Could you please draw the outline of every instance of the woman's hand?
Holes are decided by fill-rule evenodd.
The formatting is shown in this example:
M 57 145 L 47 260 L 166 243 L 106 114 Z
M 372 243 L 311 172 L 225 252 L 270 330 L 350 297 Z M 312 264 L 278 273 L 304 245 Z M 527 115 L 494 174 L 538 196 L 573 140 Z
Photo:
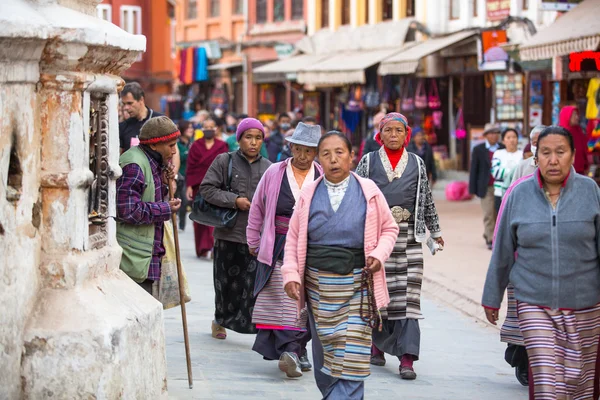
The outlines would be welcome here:
M 253 257 L 257 257 L 258 253 L 258 248 L 253 248 L 249 247 L 249 252 Z
M 439 245 L 443 248 L 445 243 L 442 237 L 441 237 L 433 239 L 439 244 L 437 245 Z
M 193 193 L 193 189 L 190 185 L 186 190 L 186 197 L 188 201 L 192 201 L 194 200 Z
M 243 197 L 238 197 L 235 202 L 236 208 L 242 211 L 247 211 L 250 209 L 251 205 L 251 203 L 247 198 Z
M 485 314 L 487 319 L 491 324 L 496 325 L 499 318 L 499 310 L 484 307 Z
M 368 257 L 367 260 L 367 264 L 365 268 L 369 271 L 369 272 L 374 273 L 378 272 L 381 268 L 382 267 L 381 262 L 377 259 L 373 257 Z
M 300 284 L 296 282 L 288 282 L 290 283 L 286 284 L 284 289 L 287 295 L 292 299 L 299 301 L 300 299 Z

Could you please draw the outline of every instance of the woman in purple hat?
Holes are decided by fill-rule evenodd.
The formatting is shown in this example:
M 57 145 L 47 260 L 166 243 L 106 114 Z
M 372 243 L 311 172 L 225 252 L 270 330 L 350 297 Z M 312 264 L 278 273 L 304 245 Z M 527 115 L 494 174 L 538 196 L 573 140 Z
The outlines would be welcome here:
M 215 303 L 215 319 L 212 323 L 212 336 L 217 339 L 226 339 L 226 328 L 241 333 L 256 333 L 256 329 L 252 323 L 251 315 L 255 300 L 253 293 L 256 271 L 256 260 L 250 253 L 247 245 L 246 230 L 251 203 L 260 180 L 271 163 L 259 154 L 264 138 L 264 129 L 261 122 L 253 118 L 245 118 L 237 127 L 236 136 L 240 147 L 236 152 L 221 154 L 214 160 L 200 186 L 199 191 L 207 202 L 216 206 L 238 210 L 237 220 L 233 228 L 215 228 L 214 267 Z M 225 190 L 230 160 L 232 167 L 230 190 Z
M 312 369 L 306 354 L 306 345 L 310 338 L 310 334 L 307 330 L 307 313 L 297 316 L 297 302 L 287 296 L 283 288 L 281 269 L 283 262 L 283 254 L 289 222 L 302 189 L 323 174 L 321 167 L 314 162 L 321 133 L 320 126 L 310 126 L 300 122 L 291 136 L 286 139 L 290 146 L 292 157 L 272 165 L 265 173 L 258 186 L 255 198 L 251 206 L 247 230 L 248 245 L 252 254 L 258 256 L 258 265 L 254 293 L 257 297 L 252 319 L 259 331 L 252 349 L 268 360 L 279 360 L 279 368 L 289 377 L 301 377 L 303 372 Z

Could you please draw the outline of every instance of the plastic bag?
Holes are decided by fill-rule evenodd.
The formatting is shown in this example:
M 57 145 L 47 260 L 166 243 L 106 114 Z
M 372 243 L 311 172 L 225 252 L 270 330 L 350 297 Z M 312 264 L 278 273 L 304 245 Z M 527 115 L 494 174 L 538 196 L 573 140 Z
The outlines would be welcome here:
M 454 181 L 447 184 L 445 190 L 446 199 L 449 201 L 464 201 L 471 200 L 472 196 L 469 192 L 469 186 L 468 182 L 458 181 Z
M 169 309 L 180 305 L 179 281 L 178 281 L 176 253 L 172 221 L 169 220 L 164 223 L 164 231 L 163 242 L 166 252 L 162 259 L 161 268 L 161 278 L 159 282 L 158 295 L 158 299 L 163 305 L 163 309 Z M 184 299 L 186 303 L 191 301 L 189 286 L 185 272 L 182 264 L 182 271 L 184 287 Z

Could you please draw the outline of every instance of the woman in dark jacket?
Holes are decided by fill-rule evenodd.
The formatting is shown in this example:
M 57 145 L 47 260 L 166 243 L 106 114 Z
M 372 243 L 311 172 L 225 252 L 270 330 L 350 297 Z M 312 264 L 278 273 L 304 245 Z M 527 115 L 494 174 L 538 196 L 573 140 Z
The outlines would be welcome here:
M 246 231 L 251 203 L 260 179 L 271 163 L 259 154 L 264 138 L 264 129 L 262 123 L 253 118 L 246 118 L 238 125 L 236 134 L 240 149 L 233 153 L 219 154 L 211 165 L 200 186 L 199 191 L 207 202 L 220 207 L 239 210 L 234 228 L 215 228 L 214 267 L 215 303 L 215 319 L 212 323 L 212 334 L 215 339 L 226 339 L 226 328 L 241 333 L 256 333 L 256 329 L 252 322 L 252 311 L 255 301 L 253 294 L 256 274 L 256 259 L 251 255 L 247 244 Z M 231 191 L 225 189 L 228 177 L 228 167 L 231 156 L 232 168 Z

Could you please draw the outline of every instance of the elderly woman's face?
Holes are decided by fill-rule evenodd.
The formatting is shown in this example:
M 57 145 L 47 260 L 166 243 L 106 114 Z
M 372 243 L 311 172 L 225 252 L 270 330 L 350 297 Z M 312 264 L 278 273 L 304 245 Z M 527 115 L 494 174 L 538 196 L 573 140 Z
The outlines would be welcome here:
M 385 124 L 380 134 L 382 140 L 385 147 L 391 150 L 398 150 L 403 147 L 406 137 L 406 127 L 402 122 L 398 121 L 392 121 Z
M 329 182 L 336 183 L 341 182 L 349 176 L 351 168 L 352 160 L 354 156 L 354 152 L 349 150 L 344 140 L 336 136 L 331 136 L 321 141 L 318 149 L 319 161 L 323 169 L 325 177 Z
M 571 149 L 568 139 L 563 136 L 555 134 L 551 134 L 538 141 L 538 155 L 537 159 L 541 174 L 545 182 L 552 184 L 561 184 L 567 177 L 574 160 L 574 153 Z
M 317 154 L 317 150 L 316 147 L 310 147 L 297 144 L 291 144 L 291 150 L 293 157 L 292 162 L 291 160 L 293 166 L 301 170 L 309 170 L 312 166 L 314 160 Z

